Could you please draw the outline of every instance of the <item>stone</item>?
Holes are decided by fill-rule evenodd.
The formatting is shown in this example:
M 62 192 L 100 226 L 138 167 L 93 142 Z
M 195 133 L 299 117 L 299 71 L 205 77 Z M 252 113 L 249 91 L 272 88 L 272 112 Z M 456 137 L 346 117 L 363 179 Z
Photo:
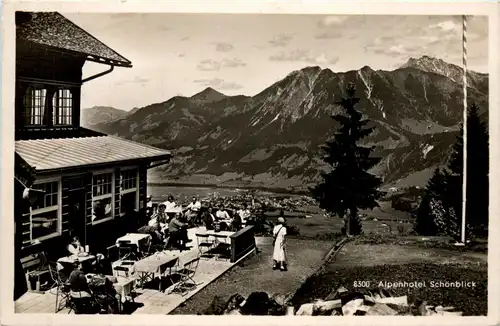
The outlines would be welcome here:
M 389 316 L 393 316 L 398 314 L 398 312 L 385 304 L 380 303 L 376 303 L 376 304 L 372 306 L 366 311 L 366 315 L 370 315 Z
M 322 314 L 329 313 L 333 310 L 337 308 L 341 308 L 342 306 L 341 301 L 342 300 L 338 299 L 337 300 L 323 301 L 316 302 L 314 305 L 313 312 L 315 314 Z
M 408 302 L 406 294 L 405 296 L 397 297 L 385 297 L 377 299 L 376 298 L 376 303 L 392 304 L 402 306 L 408 306 Z
M 314 311 L 314 303 L 308 303 L 300 306 L 300 307 L 296 313 L 296 315 L 303 316 L 312 316 Z
M 245 301 L 245 299 L 239 294 L 234 294 L 227 302 L 224 309 L 224 314 L 225 314 L 233 310 L 238 308 L 243 301 Z
M 348 292 L 348 291 L 345 287 L 341 286 L 335 290 L 331 291 L 325 299 L 325 300 L 329 301 L 328 300 L 336 299 L 340 294 Z
M 362 299 L 355 299 L 348 302 L 344 305 L 342 307 L 342 312 L 344 316 L 350 316 L 354 315 L 354 314 L 363 303 L 364 300 Z

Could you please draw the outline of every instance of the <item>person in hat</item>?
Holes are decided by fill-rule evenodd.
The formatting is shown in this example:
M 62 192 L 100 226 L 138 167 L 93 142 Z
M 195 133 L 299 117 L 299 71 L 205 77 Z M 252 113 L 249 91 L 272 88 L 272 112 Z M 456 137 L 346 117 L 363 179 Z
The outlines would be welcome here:
M 279 268 L 282 272 L 287 270 L 287 265 L 285 241 L 285 237 L 287 233 L 287 230 L 285 225 L 285 221 L 283 217 L 279 217 L 276 225 L 273 230 L 274 243 L 273 258 L 273 269 L 275 270 Z

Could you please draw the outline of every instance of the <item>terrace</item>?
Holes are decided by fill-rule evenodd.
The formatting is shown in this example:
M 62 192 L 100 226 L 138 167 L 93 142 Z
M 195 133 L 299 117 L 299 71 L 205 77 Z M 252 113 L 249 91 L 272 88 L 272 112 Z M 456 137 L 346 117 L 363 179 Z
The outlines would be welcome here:
M 157 279 L 148 286 L 138 287 L 139 279 L 137 274 L 130 277 L 134 286 L 130 293 L 127 293 L 127 302 L 122 305 L 121 314 L 168 314 L 184 302 L 214 281 L 255 251 L 255 249 L 252 249 L 232 263 L 230 259 L 201 258 L 192 279 L 196 286 L 182 293 L 177 293 L 175 290 L 177 283 L 169 283 L 167 279 L 163 277 Z M 39 293 L 29 292 L 25 294 L 15 302 L 15 313 L 54 313 L 56 309 L 57 286 L 43 293 Z M 200 258 L 200 253 L 196 234 L 207 232 L 204 227 L 188 228 L 188 236 L 192 241 L 192 245 L 188 250 L 180 252 L 175 250 L 166 252 L 157 253 L 156 255 L 172 255 L 178 258 L 178 266 L 182 267 L 186 263 L 196 258 Z M 63 304 L 61 309 L 57 313 L 65 314 L 75 313 Z M 166 284 L 161 291 L 157 284 L 158 281 Z

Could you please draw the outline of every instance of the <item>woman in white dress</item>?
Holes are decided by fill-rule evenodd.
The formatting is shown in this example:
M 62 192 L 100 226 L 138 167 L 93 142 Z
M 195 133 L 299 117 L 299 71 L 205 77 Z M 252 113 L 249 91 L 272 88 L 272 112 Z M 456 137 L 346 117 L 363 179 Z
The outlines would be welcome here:
M 278 269 L 278 268 L 282 271 L 287 271 L 287 264 L 285 242 L 285 237 L 287 233 L 285 222 L 284 218 L 280 217 L 278 219 L 278 224 L 274 227 L 273 231 L 274 243 L 273 260 L 274 264 L 273 265 L 273 269 Z

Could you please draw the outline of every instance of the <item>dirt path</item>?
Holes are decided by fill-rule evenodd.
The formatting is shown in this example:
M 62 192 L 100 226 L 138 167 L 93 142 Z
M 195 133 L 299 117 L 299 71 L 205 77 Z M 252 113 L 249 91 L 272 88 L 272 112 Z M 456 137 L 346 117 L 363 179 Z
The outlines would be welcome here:
M 243 266 L 237 266 L 201 291 L 183 305 L 174 310 L 171 314 L 197 314 L 203 312 L 211 303 L 215 295 L 227 301 L 231 295 L 238 293 L 245 297 L 256 291 L 264 291 L 269 294 L 278 293 L 284 294 L 296 291 L 301 285 L 321 264 L 328 251 L 333 247 L 334 243 L 329 241 L 323 241 L 288 239 L 288 248 L 289 268 L 288 272 L 272 271 L 272 238 L 259 238 L 258 246 L 261 251 L 245 261 Z

